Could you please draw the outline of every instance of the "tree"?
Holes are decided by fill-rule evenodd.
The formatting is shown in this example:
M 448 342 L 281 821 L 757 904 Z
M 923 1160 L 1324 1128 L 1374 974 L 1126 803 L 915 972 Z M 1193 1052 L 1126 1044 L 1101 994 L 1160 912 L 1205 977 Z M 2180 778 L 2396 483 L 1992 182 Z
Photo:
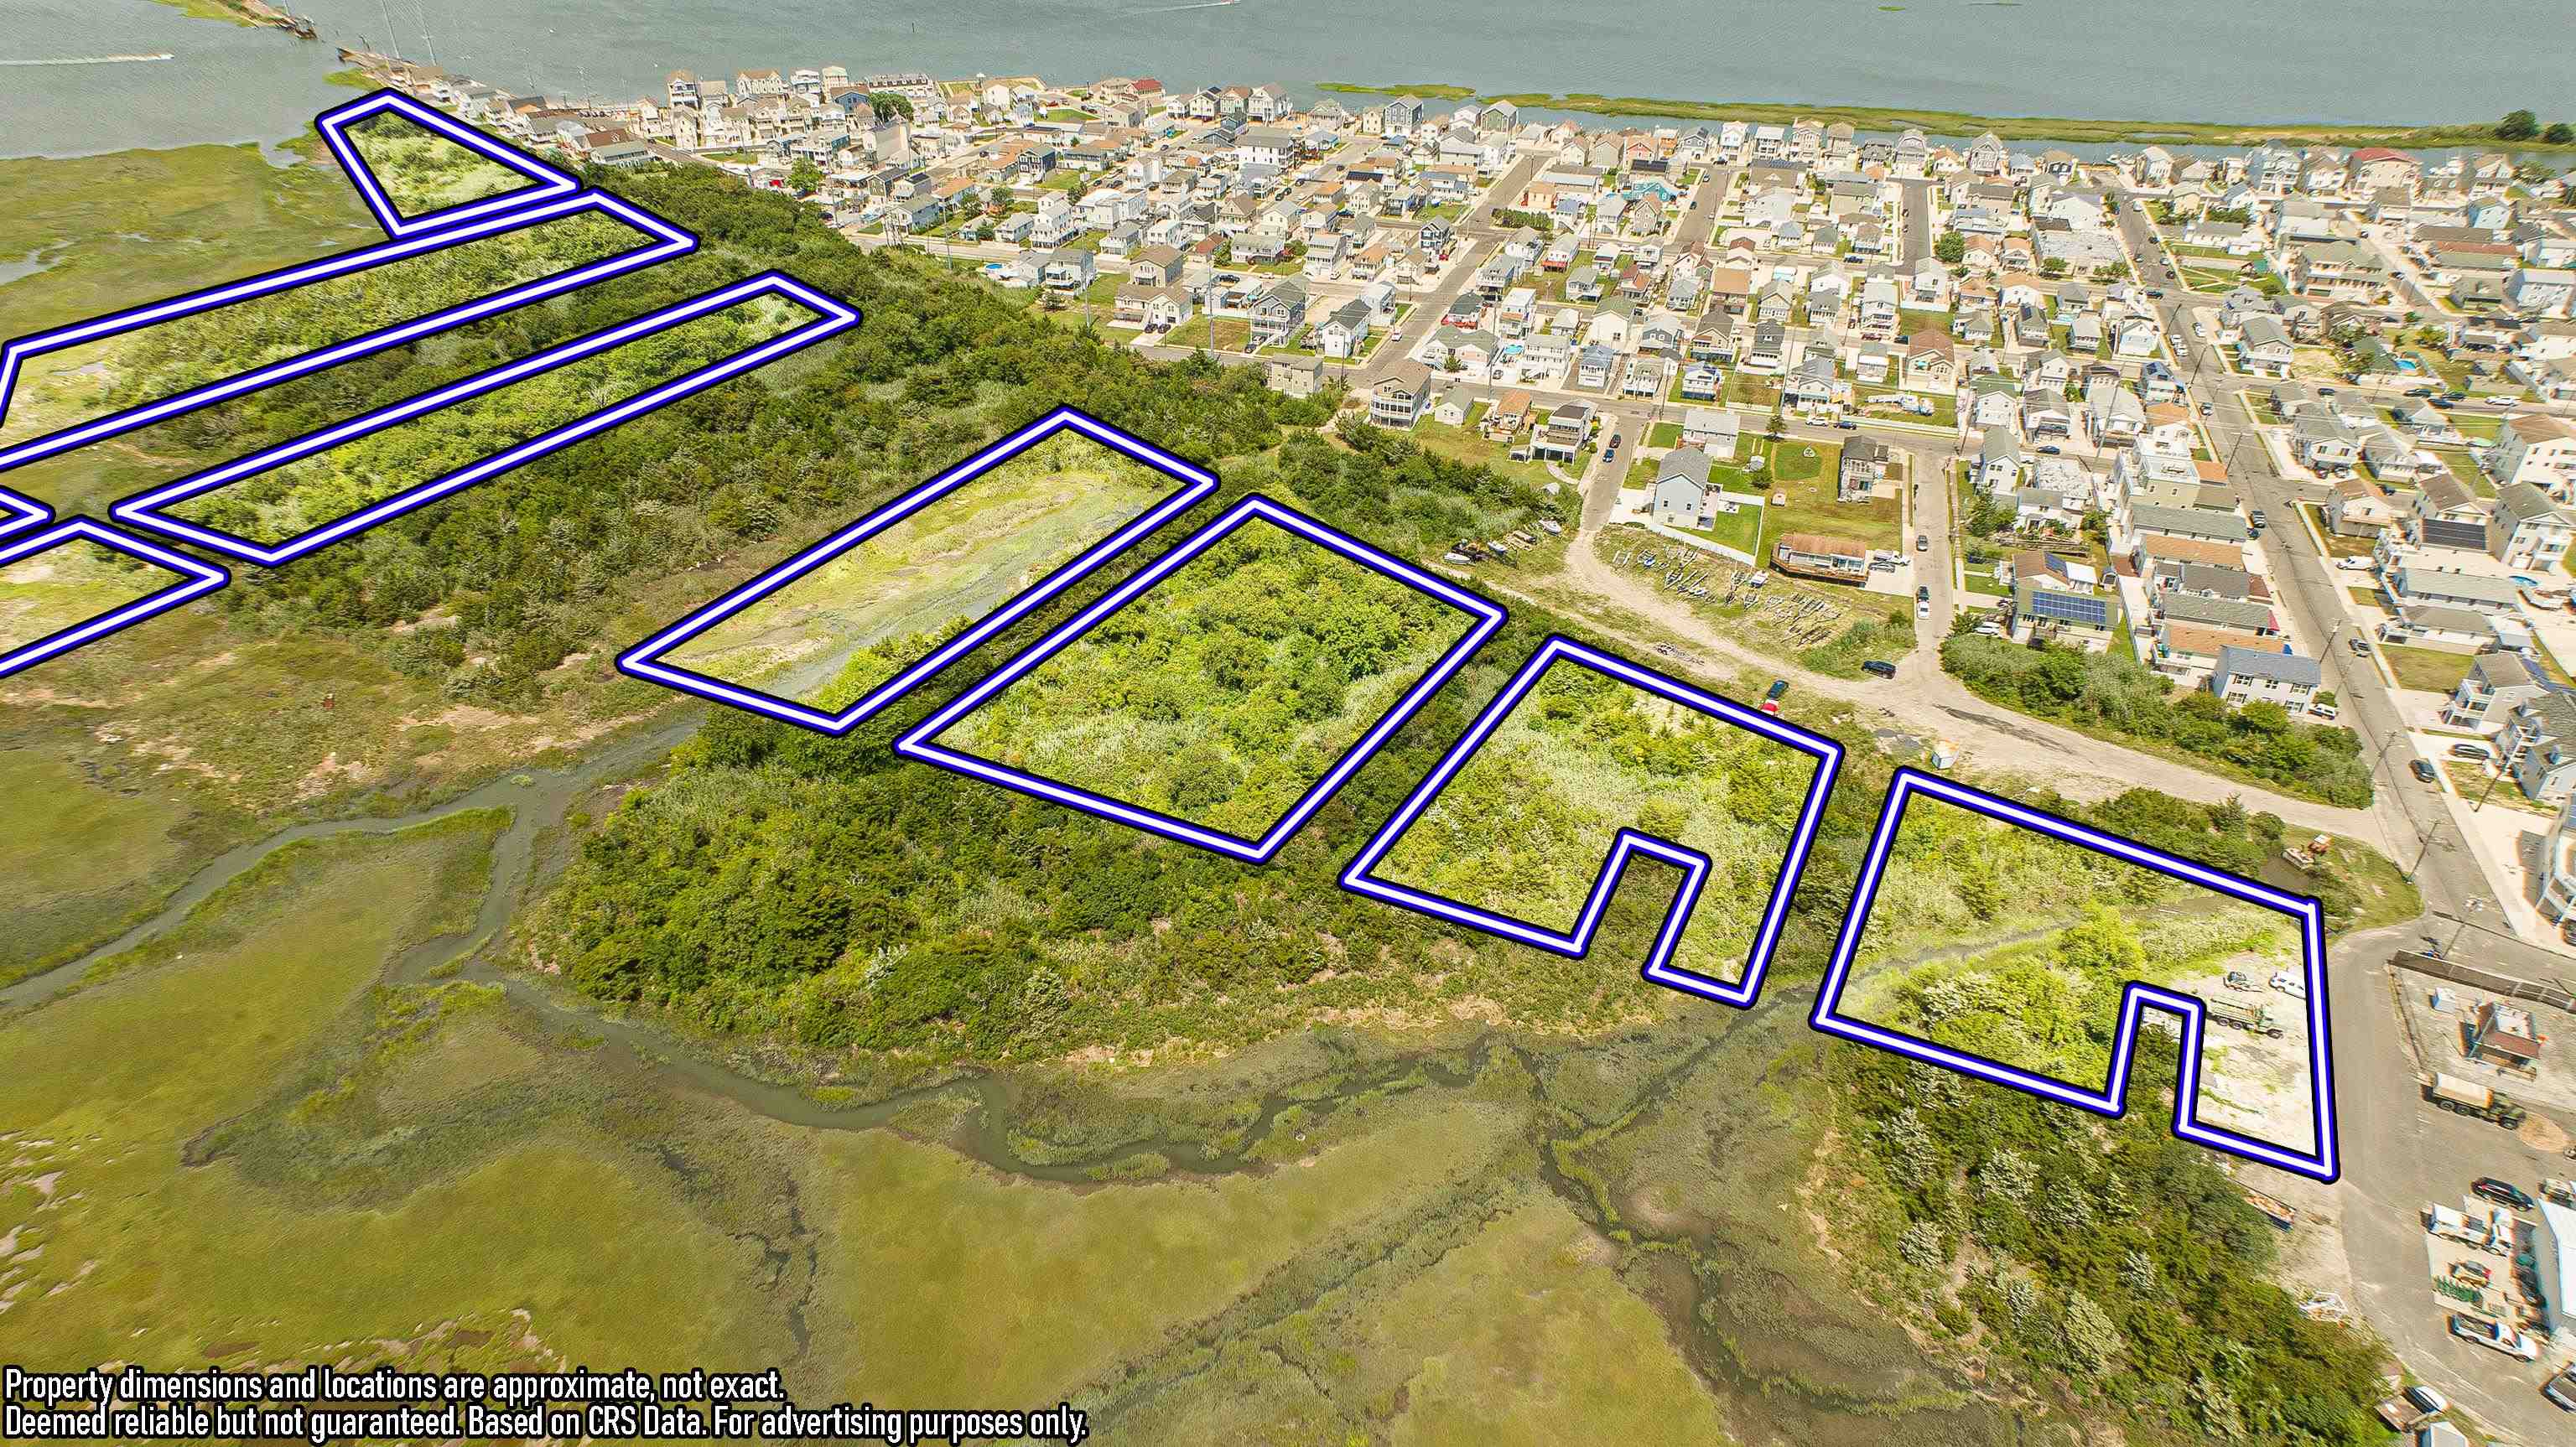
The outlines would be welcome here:
M 2516 141 L 2533 139 L 2541 133 L 2535 113 L 2528 109 L 2517 109 L 2506 114 L 2494 128 L 2494 134 L 2499 140 Z
M 915 115 L 913 104 L 908 97 L 890 92 L 870 92 L 869 104 L 876 121 L 883 122 L 898 116 L 908 121 Z
M 823 180 L 823 171 L 812 159 L 799 158 L 791 167 L 788 178 L 789 187 L 799 196 L 809 196 L 819 189 Z
M 2543 133 L 2541 139 L 2551 144 L 2560 145 L 2576 143 L 2576 127 L 2567 122 L 2562 121 L 2550 124 Z
M 1955 232 L 1945 232 L 1934 242 L 1934 254 L 1936 259 L 1945 263 L 1959 263 L 1964 259 L 1965 237 Z

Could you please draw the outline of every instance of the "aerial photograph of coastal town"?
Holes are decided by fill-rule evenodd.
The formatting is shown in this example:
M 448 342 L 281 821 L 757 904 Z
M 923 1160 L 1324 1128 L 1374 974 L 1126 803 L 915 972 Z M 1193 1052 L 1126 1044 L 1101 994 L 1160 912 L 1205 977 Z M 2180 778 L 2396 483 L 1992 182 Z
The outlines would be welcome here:
M 596 1441 L 1841 1447 L 2545 1447 L 2576 1442 L 2576 82 L 2564 0 L 2405 7 L 2196 0 L 2123 10 L 2058 0 L 1652 0 L 1389 7 L 1355 0 L 0 0 L 0 1440 L 513 1443 Z

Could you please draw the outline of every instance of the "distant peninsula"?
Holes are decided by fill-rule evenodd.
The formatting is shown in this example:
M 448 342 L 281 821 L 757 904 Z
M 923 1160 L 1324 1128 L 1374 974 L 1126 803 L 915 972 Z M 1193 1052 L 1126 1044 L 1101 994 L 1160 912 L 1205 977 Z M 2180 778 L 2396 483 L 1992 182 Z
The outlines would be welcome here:
M 2093 119 L 2037 116 L 1981 116 L 1966 112 L 1865 106 L 1615 97 L 1583 92 L 1483 94 L 1470 87 L 1445 84 L 1375 85 L 1323 81 L 1319 90 L 1347 94 L 1411 95 L 1439 101 L 1511 101 L 1514 105 L 1607 115 L 1785 124 L 1807 118 L 1826 124 L 1845 121 L 1861 132 L 1898 132 L 1912 127 L 1937 135 L 1971 137 L 1989 131 L 2009 141 L 2060 141 L 2100 144 L 2175 144 L 2249 146 L 2266 142 L 2404 148 L 2495 147 L 2519 150 L 2569 150 L 2576 145 L 2531 139 L 2507 142 L 2497 138 L 2494 122 L 2405 126 L 2295 122 L 2255 124 Z

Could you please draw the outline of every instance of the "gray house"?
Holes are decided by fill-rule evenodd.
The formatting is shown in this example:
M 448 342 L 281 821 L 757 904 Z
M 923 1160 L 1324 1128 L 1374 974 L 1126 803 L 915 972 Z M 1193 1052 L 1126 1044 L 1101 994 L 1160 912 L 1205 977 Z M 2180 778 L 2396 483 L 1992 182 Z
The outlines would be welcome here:
M 1708 525 L 1711 463 L 1708 455 L 1695 448 L 1680 448 L 1662 457 L 1653 491 L 1651 509 L 1654 519 L 1671 527 L 1700 528 Z
M 2576 696 L 2548 692 L 2515 708 L 2498 738 L 2504 752 L 2504 762 L 2527 797 L 2543 803 L 2561 804 L 2576 792 Z
M 2305 712 L 2322 681 L 2321 667 L 2315 659 L 2291 653 L 2228 646 L 2221 648 L 2207 685 L 2211 693 L 2232 704 L 2274 702 L 2293 714 Z

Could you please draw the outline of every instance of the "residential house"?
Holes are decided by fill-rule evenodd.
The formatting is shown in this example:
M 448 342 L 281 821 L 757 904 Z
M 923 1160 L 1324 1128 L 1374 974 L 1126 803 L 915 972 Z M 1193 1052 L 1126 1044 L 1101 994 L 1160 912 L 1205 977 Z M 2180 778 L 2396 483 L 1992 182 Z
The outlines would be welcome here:
M 1534 457 L 1562 462 L 1572 462 L 1588 443 L 1596 410 L 1592 403 L 1581 401 L 1568 401 L 1554 406 L 1545 421 L 1533 433 L 1531 448 Z
M 2229 646 L 2222 649 L 2207 682 L 2208 691 L 2226 702 L 2240 706 L 2256 702 L 2276 703 L 2293 715 L 2306 712 L 2323 680 L 2318 660 L 2298 654 Z
M 1685 447 L 1668 452 L 1659 461 L 1650 509 L 1655 520 L 1670 526 L 1695 529 L 1707 527 L 1710 521 L 1711 459 L 1698 449 Z
M 2545 576 L 2556 572 L 2576 533 L 2576 517 L 2534 484 L 2514 481 L 2499 489 L 2488 519 L 2488 552 L 2506 566 Z
M 2497 446 L 2489 455 L 2486 464 L 2489 474 L 2502 483 L 2528 483 L 2554 496 L 2565 497 L 2576 491 L 2576 428 L 2558 417 L 2533 413 L 2508 419 Z
M 1787 573 L 1857 584 L 1868 575 L 1868 548 L 1864 542 L 1838 536 L 1800 532 L 1787 534 L 1778 539 L 1772 550 L 1772 565 Z
M 2576 694 L 2548 692 L 2513 707 L 2497 737 L 2505 767 L 2528 798 L 2544 803 L 2561 805 L 2576 791 Z
M 2256 312 L 2242 318 L 2237 339 L 2237 363 L 2240 369 L 2258 377 L 2285 378 L 2289 376 L 2294 361 L 2294 348 L 2285 326 L 2277 316 Z
M 2045 571 L 2024 577 L 2017 569 L 2007 621 L 2008 634 L 2020 643 L 2048 642 L 2093 652 L 2105 652 L 2116 636 L 2120 615 L 2117 595 L 2084 588 L 2058 586 L 2058 579 Z
M 1296 398 L 1310 397 L 1326 386 L 1327 370 L 1321 357 L 1272 357 L 1265 363 L 1265 383 L 1271 389 Z
M 2406 563 L 2384 572 L 2390 593 L 2402 607 L 2429 605 L 2466 609 L 2487 615 L 2509 614 L 2516 609 L 2519 589 L 2507 579 L 2485 575 L 2437 570 Z
M 1680 432 L 1685 446 L 1697 449 L 1713 459 L 1732 461 L 1739 443 L 1740 425 L 1738 417 L 1730 408 L 1693 408 L 1685 412 Z
M 1300 280 L 1284 279 L 1266 288 L 1253 301 L 1249 312 L 1251 343 L 1255 348 L 1286 344 L 1304 324 L 1308 306 L 1306 289 Z
M 1844 443 L 1840 456 L 1837 478 L 1837 500 L 1844 502 L 1866 501 L 1873 495 L 1879 483 L 1885 480 L 1892 457 L 1890 449 L 1875 440 L 1856 437 Z
M 2517 708 L 2559 688 L 2536 671 L 2521 654 L 2497 650 L 2477 655 L 2471 662 L 2467 672 L 2443 706 L 2442 721 L 2449 726 L 2490 734 L 2501 730 Z
M 1372 388 L 1369 421 L 1378 426 L 1410 430 L 1430 405 L 1432 391 L 1430 370 L 1419 363 L 1400 362 Z

